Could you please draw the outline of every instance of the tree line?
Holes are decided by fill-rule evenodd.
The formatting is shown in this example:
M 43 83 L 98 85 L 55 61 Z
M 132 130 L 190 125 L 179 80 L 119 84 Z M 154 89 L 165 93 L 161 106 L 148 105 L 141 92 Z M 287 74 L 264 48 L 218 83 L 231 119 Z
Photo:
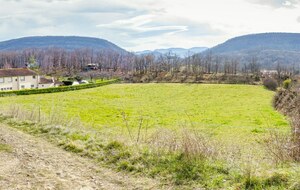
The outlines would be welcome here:
M 254 57 L 246 63 L 241 63 L 238 58 L 226 57 L 218 55 L 214 55 L 209 51 L 201 54 L 197 54 L 183 58 L 173 54 L 171 52 L 166 54 L 157 56 L 151 55 L 136 55 L 133 53 L 121 53 L 119 52 L 106 50 L 96 51 L 92 49 L 80 49 L 72 51 L 68 51 L 63 49 L 51 48 L 47 49 L 30 49 L 19 51 L 0 52 L 0 68 L 19 68 L 29 64 L 31 67 L 38 68 L 41 73 L 53 76 L 73 76 L 78 74 L 84 72 L 87 65 L 92 63 L 97 65 L 97 73 L 105 73 L 109 72 L 113 73 L 117 73 L 125 75 L 138 75 L 149 74 L 158 75 L 162 72 L 166 72 L 172 75 L 179 73 L 185 73 L 188 75 L 217 74 L 231 75 L 244 74 L 249 75 L 247 74 L 257 75 L 262 68 L 258 60 Z M 291 68 L 283 67 L 283 64 L 277 64 L 276 70 L 280 72 L 296 72 L 295 67 Z

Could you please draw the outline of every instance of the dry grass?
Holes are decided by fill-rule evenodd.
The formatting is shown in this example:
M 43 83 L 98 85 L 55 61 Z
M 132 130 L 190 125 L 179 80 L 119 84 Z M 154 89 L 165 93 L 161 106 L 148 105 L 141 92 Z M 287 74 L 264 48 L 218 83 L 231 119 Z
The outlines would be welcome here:
M 78 128 L 82 129 L 84 126 L 82 122 L 77 118 L 70 118 L 63 114 L 61 110 L 60 110 L 56 107 L 52 107 L 51 112 L 48 114 L 44 114 L 46 113 L 42 112 L 40 107 L 33 106 L 29 109 L 25 109 L 24 107 L 19 105 L 13 104 L 7 109 L 1 110 L 2 114 L 13 118 L 20 121 L 29 121 L 33 123 L 36 123 L 44 125 L 62 125 L 67 127 Z
M 294 147 L 294 145 L 290 135 L 287 134 L 285 135 L 276 131 L 270 131 L 269 133 L 269 137 L 266 138 L 264 142 L 265 142 L 265 146 L 267 151 L 270 155 L 274 162 L 277 164 L 284 162 L 287 162 L 295 160 L 294 159 L 292 152 L 292 147 Z
M 198 131 L 185 128 L 184 129 L 177 131 L 172 130 L 168 129 L 159 129 L 152 134 L 149 139 L 147 143 L 152 150 L 159 152 L 163 151 L 168 153 L 172 153 L 177 152 L 182 153 L 185 157 L 189 159 L 198 158 L 208 158 L 217 157 L 218 153 L 221 149 L 220 145 L 216 142 L 211 140 L 208 136 Z

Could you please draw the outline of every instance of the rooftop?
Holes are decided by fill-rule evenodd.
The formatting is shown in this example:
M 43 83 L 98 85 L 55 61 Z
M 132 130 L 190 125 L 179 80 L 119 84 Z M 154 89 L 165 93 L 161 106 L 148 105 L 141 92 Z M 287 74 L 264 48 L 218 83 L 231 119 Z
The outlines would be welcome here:
M 8 77 L 25 76 L 34 76 L 39 75 L 34 71 L 30 70 L 26 68 L 15 68 L 11 69 L 0 69 L 0 77 Z
M 49 79 L 42 77 L 41 76 L 39 84 L 50 84 L 54 83 L 52 79 Z

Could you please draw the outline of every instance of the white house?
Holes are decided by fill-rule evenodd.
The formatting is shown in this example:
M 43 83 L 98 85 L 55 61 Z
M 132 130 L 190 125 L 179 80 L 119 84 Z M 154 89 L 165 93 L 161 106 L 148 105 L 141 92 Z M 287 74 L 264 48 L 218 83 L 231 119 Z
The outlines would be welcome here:
M 14 69 L 16 68 L 12 69 L 0 69 L 0 91 L 15 90 L 30 89 L 45 88 L 54 87 L 55 85 L 54 80 L 42 78 L 34 71 L 30 70 L 26 68 L 20 68 Z

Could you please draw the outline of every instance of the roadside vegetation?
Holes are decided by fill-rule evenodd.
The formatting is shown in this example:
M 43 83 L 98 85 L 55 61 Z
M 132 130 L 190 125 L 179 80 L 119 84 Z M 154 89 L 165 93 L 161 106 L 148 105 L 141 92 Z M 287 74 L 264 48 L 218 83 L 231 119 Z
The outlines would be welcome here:
M 194 85 L 172 84 L 115 84 L 113 85 L 74 92 L 1 98 L 2 112 L 1 121 L 28 133 L 44 137 L 66 150 L 84 156 L 91 158 L 108 167 L 135 175 L 144 175 L 160 179 L 163 185 L 173 186 L 175 188 L 194 188 L 219 189 L 229 188 L 242 189 L 299 189 L 299 166 L 290 161 L 278 161 L 269 151 L 266 143 L 272 131 L 284 135 L 289 135 L 289 125 L 285 118 L 273 109 L 271 103 L 273 92 L 265 90 L 260 86 L 226 85 Z

